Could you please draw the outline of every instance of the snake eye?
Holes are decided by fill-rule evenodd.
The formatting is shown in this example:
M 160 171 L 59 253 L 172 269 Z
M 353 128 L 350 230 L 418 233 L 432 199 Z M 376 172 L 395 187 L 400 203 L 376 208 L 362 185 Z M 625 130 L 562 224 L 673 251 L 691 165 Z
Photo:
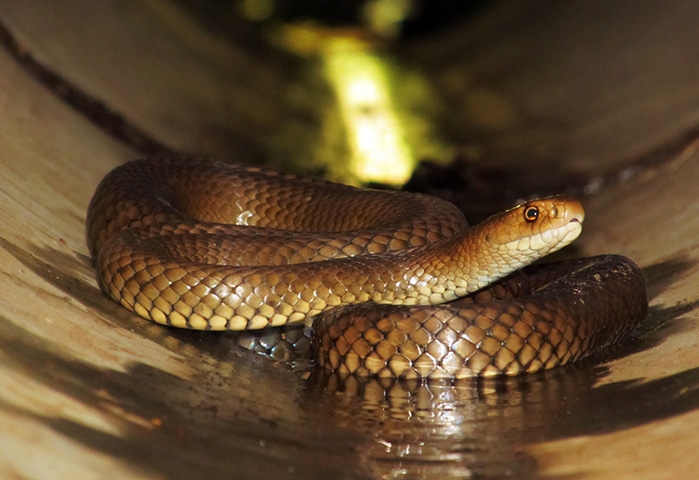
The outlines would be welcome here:
M 524 219 L 528 222 L 533 222 L 538 218 L 539 214 L 539 210 L 538 208 L 534 206 L 530 206 L 525 209 L 524 214 Z

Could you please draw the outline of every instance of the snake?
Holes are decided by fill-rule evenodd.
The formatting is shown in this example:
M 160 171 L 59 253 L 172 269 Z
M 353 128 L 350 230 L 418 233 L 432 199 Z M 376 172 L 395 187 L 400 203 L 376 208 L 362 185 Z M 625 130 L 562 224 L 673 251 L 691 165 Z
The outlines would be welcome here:
M 526 201 L 470 227 L 461 211 L 449 202 L 424 194 L 362 188 L 259 168 L 184 157 L 153 157 L 128 162 L 110 171 L 99 184 L 87 210 L 86 237 L 100 289 L 114 301 L 139 316 L 167 326 L 200 330 L 267 330 L 295 324 L 312 326 L 315 363 L 323 370 L 345 375 L 430 379 L 479 377 L 531 373 L 578 361 L 618 341 L 635 329 L 646 312 L 648 301 L 643 273 L 633 261 L 615 254 L 559 262 L 552 266 L 531 264 L 571 243 L 581 232 L 585 214 L 582 204 L 571 196 L 559 195 Z

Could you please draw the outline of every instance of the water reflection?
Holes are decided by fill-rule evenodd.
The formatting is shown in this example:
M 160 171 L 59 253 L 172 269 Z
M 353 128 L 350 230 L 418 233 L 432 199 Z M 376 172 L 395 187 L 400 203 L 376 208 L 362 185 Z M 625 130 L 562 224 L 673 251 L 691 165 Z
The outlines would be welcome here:
M 536 466 L 534 460 L 525 454 L 524 445 L 549 437 L 551 429 L 570 413 L 569 402 L 580 398 L 580 392 L 589 391 L 592 382 L 603 372 L 600 368 L 562 375 L 555 372 L 512 379 L 460 381 L 456 384 L 431 383 L 331 377 L 310 379 L 309 395 L 317 401 L 323 396 L 332 400 L 323 402 L 328 414 L 335 418 L 339 428 L 364 431 L 365 442 L 358 447 L 359 464 L 374 478 L 497 478 L 505 476 L 528 477 L 533 475 Z
M 453 385 L 433 383 L 311 376 L 303 403 L 324 417 L 329 417 L 343 430 L 357 432 L 363 440 L 357 447 L 359 465 L 371 478 L 421 478 L 425 479 L 535 477 L 537 472 L 536 460 L 528 454 L 529 447 L 537 443 L 579 436 L 594 436 L 623 430 L 678 415 L 699 408 L 699 367 L 658 379 L 611 382 L 596 387 L 597 381 L 608 374 L 608 369 L 591 361 L 536 374 L 512 378 L 460 381 Z M 614 357 L 629 354 L 630 345 L 615 352 Z

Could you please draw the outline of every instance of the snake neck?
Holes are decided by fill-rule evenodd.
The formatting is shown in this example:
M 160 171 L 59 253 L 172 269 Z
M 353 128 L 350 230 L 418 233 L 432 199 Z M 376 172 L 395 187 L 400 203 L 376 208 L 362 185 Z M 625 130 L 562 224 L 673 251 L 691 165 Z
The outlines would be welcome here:
M 523 248 L 517 249 L 518 242 L 499 243 L 492 240 L 491 230 L 493 222 L 485 222 L 443 241 L 421 247 L 409 255 L 402 255 L 400 260 L 389 268 L 397 280 L 395 284 L 398 291 L 403 291 L 403 296 L 389 291 L 389 302 L 381 298 L 374 300 L 380 303 L 393 303 L 396 298 L 402 301 L 406 298 L 417 304 L 434 304 L 447 302 L 477 291 L 530 264 L 550 251 L 545 249 L 538 251 Z

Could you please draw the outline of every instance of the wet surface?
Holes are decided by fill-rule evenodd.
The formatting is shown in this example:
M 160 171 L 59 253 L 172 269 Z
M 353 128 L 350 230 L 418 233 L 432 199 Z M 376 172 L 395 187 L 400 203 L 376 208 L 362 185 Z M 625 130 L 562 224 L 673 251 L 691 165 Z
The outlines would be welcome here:
M 609 372 L 601 363 L 652 348 L 692 327 L 683 317 L 697 307 L 696 302 L 666 308 L 654 307 L 632 340 L 580 364 L 543 373 L 507 379 L 463 381 L 454 384 L 327 377 L 315 372 L 307 381 L 291 368 L 238 348 L 231 334 L 182 331 L 160 327 L 128 314 L 95 292 L 95 287 L 79 279 L 89 260 L 48 249 L 23 250 L 6 242 L 2 246 L 30 270 L 112 322 L 113 327 L 125 329 L 161 345 L 181 359 L 191 373 L 183 379 L 149 365 L 135 363 L 122 372 L 99 368 L 66 355 L 58 345 L 39 339 L 6 318 L 0 318 L 0 347 L 8 367 L 17 372 L 31 372 L 33 381 L 78 401 L 106 418 L 112 432 L 69 418 L 42 414 L 7 403 L 4 408 L 19 416 L 26 416 L 87 447 L 121 459 L 143 471 L 171 478 L 226 478 L 233 472 L 246 472 L 245 478 L 476 478 L 535 477 L 537 460 L 526 453 L 527 444 L 620 431 L 686 413 L 699 407 L 699 368 L 693 368 L 647 382 L 640 378 L 596 386 Z M 680 259 L 663 262 L 644 269 L 652 297 L 660 296 L 670 283 L 688 272 L 693 264 Z

